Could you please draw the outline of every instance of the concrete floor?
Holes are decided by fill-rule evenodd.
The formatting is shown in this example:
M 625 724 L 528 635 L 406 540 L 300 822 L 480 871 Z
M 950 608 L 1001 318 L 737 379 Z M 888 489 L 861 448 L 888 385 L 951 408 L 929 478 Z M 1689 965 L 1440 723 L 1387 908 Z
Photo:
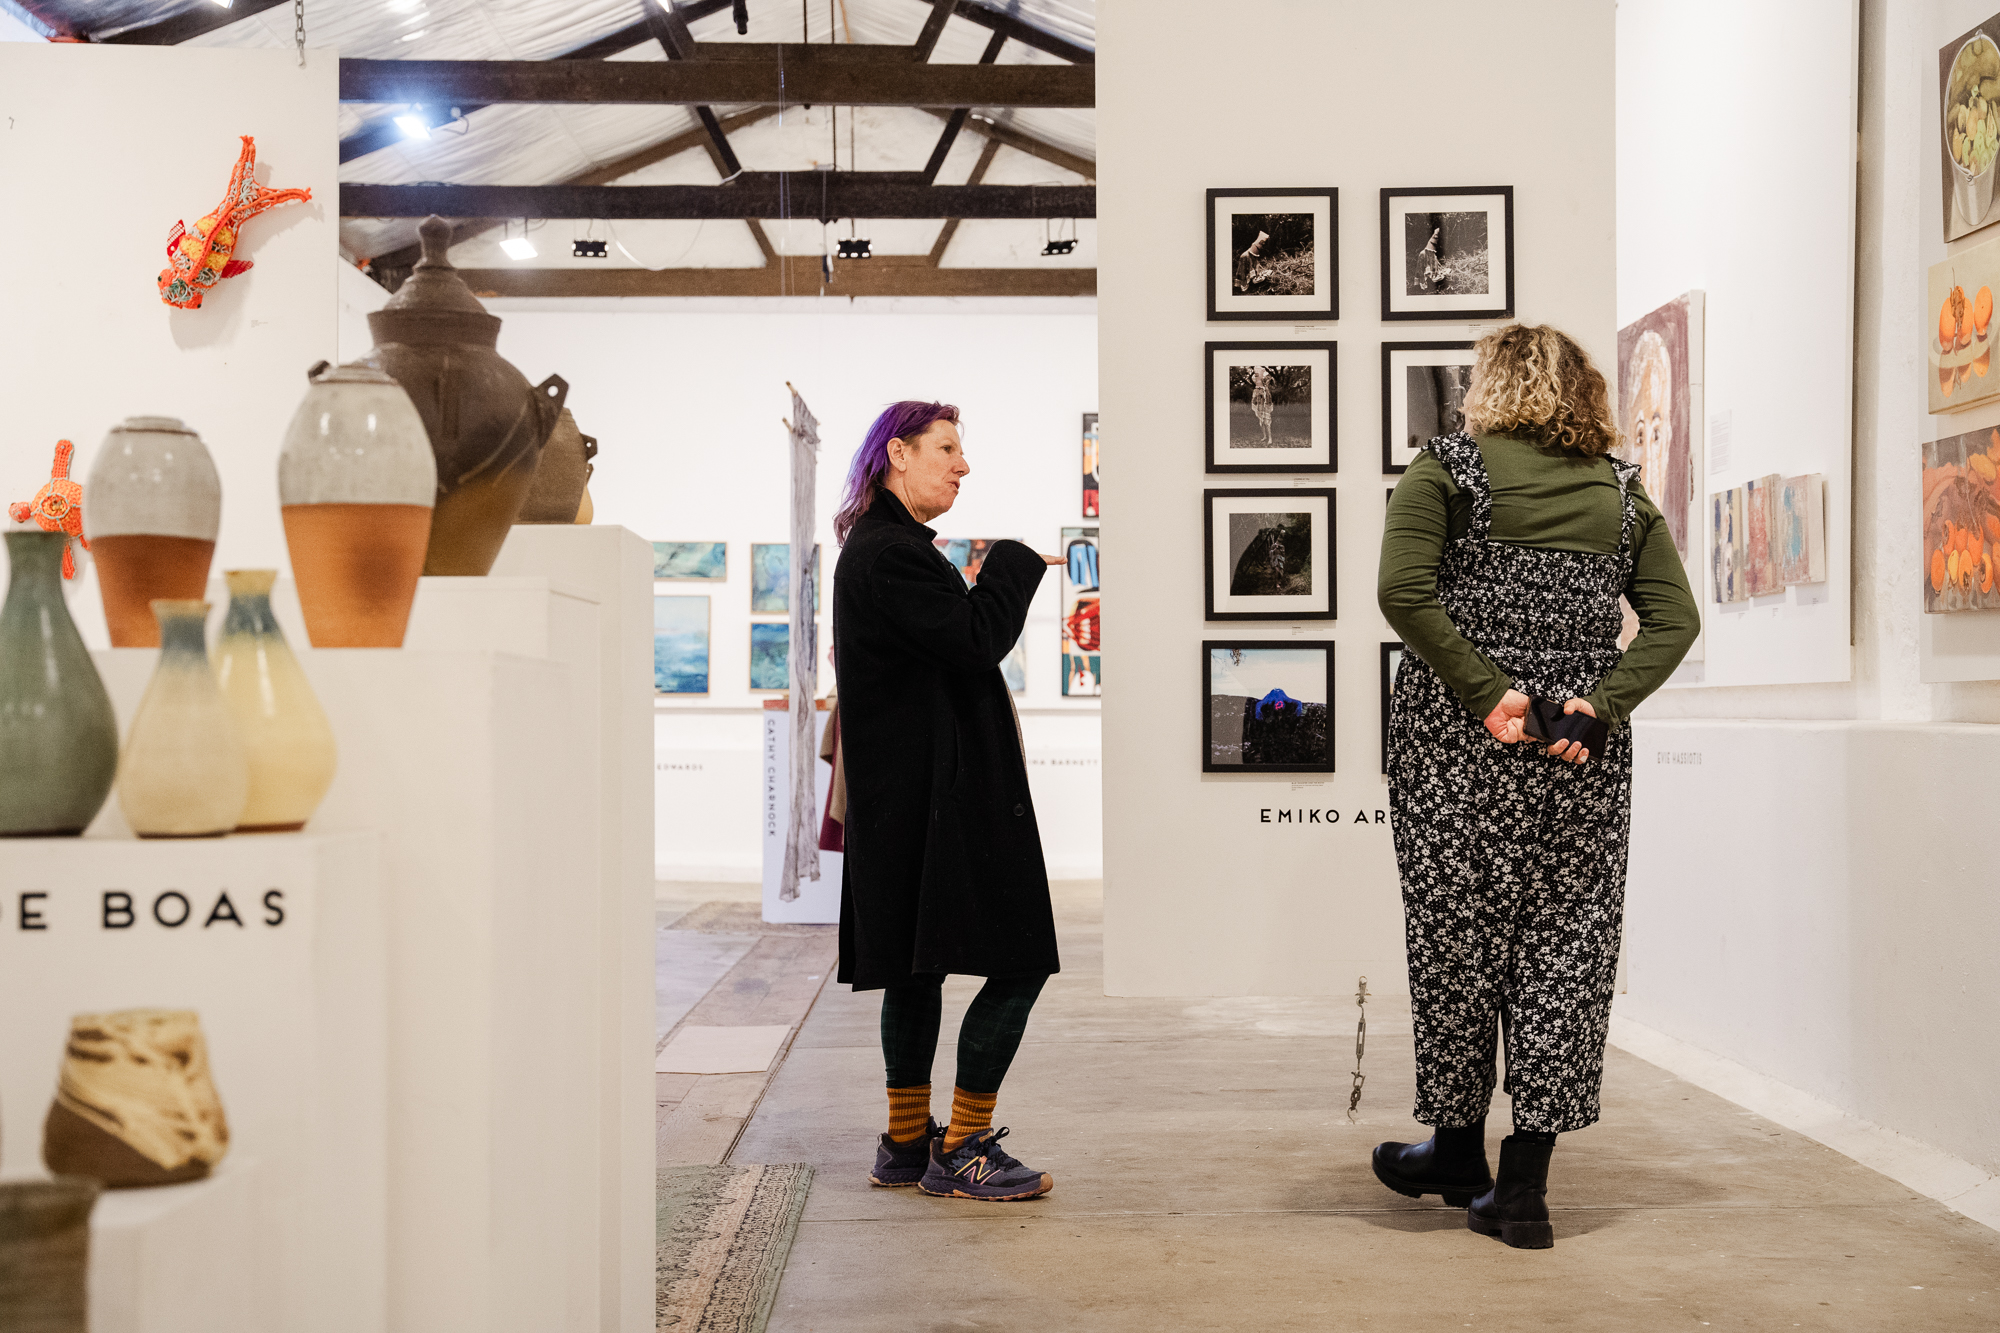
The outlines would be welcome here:
M 1406 1200 L 1380 1187 L 1367 1168 L 1372 1144 L 1427 1133 L 1408 1118 L 1413 1082 L 1408 1019 L 1373 1003 L 1359 1124 L 1346 1122 L 1354 1008 L 1350 1000 L 1111 1000 L 1101 994 L 1101 914 L 1094 885 L 1061 887 L 1057 902 L 1065 971 L 1049 983 L 999 1105 L 1016 1156 L 1057 1176 L 1054 1194 L 1030 1204 L 981 1205 L 871 1188 L 864 1179 L 885 1114 L 877 1033 L 879 997 L 827 983 L 730 1154 L 734 1162 L 813 1162 L 818 1172 L 769 1327 L 773 1333 L 908 1330 L 1424 1330 L 1993 1330 L 2000 1327 L 2000 1235 L 1842 1156 L 1614 1049 L 1609 1056 L 1603 1124 L 1561 1140 L 1551 1178 L 1557 1248 L 1519 1252 L 1465 1230 L 1463 1212 Z M 936 1110 L 948 1109 L 952 1034 L 976 982 L 951 981 Z M 1489 1123 L 1492 1152 L 1506 1128 L 1504 1096 Z

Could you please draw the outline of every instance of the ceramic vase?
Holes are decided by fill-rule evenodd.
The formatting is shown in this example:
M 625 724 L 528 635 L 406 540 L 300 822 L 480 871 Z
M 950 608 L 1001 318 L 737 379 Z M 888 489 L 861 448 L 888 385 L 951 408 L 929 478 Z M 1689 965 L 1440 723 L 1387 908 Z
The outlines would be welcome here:
M 593 460 L 598 450 L 598 440 L 581 432 L 569 410 L 564 408 L 540 458 L 532 486 L 518 521 L 524 524 L 571 524 L 577 522 L 588 482 L 594 470 Z
M 434 215 L 419 227 L 422 255 L 411 276 L 381 309 L 367 315 L 376 344 L 365 363 L 388 374 L 408 391 L 427 433 L 437 468 L 437 489 L 423 574 L 486 576 L 521 510 L 566 396 L 567 383 L 554 374 L 535 386 L 494 350 L 502 321 L 486 311 L 447 259 L 452 227 Z
M 117 786 L 120 805 L 133 831 L 142 838 L 221 836 L 241 823 L 248 795 L 248 769 L 229 709 L 207 657 L 205 642 L 206 601 L 158 600 L 152 605 L 160 625 L 161 655 L 133 720 L 120 765 Z
M 97 670 L 66 607 L 59 576 L 66 537 L 60 532 L 17 531 L 5 534 L 11 576 L 4 606 L 0 606 L 0 836 L 77 836 L 90 824 L 107 797 L 119 762 L 116 716 Z
M 0 1185 L 0 1328 L 15 1333 L 87 1333 L 89 1218 L 101 1188 L 95 1180 L 68 1177 L 54 1180 L 15 1180 Z
M 296 831 L 304 826 L 330 786 L 336 767 L 336 743 L 324 711 L 272 613 L 269 594 L 277 575 L 276 570 L 231 570 L 224 573 L 231 597 L 215 654 L 215 672 L 248 767 L 248 798 L 236 828 L 238 832 Z
M 56 1092 L 44 1122 L 42 1153 L 45 1166 L 55 1175 L 84 1177 L 115 1189 L 173 1184 L 204 1178 L 227 1153 L 230 1129 L 213 1080 L 204 1036 L 195 1011 L 138 1009 L 73 1017 Z
M 385 373 L 359 362 L 331 369 L 323 361 L 308 372 L 309 387 L 287 430 L 278 466 L 283 521 L 308 636 L 315 647 L 401 647 L 430 537 L 438 473 L 423 421 L 404 389 Z
M 111 643 L 115 647 L 155 647 L 160 643 L 150 604 L 155 599 L 191 600 L 203 596 L 220 521 L 222 488 L 212 458 L 197 435 L 175 417 L 130 417 L 108 432 L 94 459 L 86 485 L 85 532 L 95 559 Z

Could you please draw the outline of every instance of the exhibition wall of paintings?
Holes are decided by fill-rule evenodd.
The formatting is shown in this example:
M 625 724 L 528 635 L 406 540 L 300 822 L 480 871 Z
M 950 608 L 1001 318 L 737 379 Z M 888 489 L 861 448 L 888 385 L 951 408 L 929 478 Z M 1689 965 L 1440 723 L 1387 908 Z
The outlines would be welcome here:
M 718 581 L 727 579 L 726 541 L 653 542 L 655 579 L 673 581 Z
M 1335 620 L 1335 490 L 1296 488 L 1284 490 L 1209 490 L 1204 492 L 1204 549 L 1206 553 L 1206 619 Z
M 1513 238 L 1513 190 L 1503 187 L 1383 188 L 1380 198 L 1382 320 L 1507 319 L 1514 315 Z
M 656 595 L 654 599 L 654 662 L 656 694 L 707 695 L 709 691 L 710 600 L 709 596 Z
M 1269 189 L 1208 189 L 1206 314 L 1210 321 L 1253 320 L 1330 320 L 1338 318 L 1338 191 L 1331 188 L 1277 188 Z
M 1624 438 L 1620 456 L 1640 466 L 1643 489 L 1661 510 L 1683 561 L 1699 543 L 1699 486 L 1703 465 L 1699 427 L 1703 420 L 1703 346 L 1705 295 L 1691 290 L 1619 329 L 1617 357 L 1618 427 Z
M 1333 342 L 1206 343 L 1205 347 L 1205 402 L 1207 470 L 1212 473 L 1257 472 L 1331 472 L 1337 470 L 1337 443 L 1335 430 L 1337 350 Z
M 2000 394 L 2000 376 L 1993 375 L 1992 352 L 1994 287 L 2000 286 L 2000 238 L 1964 249 L 1928 270 L 1928 318 L 1922 334 L 1927 344 L 1926 388 L 1930 413 L 1953 413 L 1991 400 Z
M 1383 472 L 1403 473 L 1430 439 L 1464 429 L 1463 403 L 1473 364 L 1473 343 L 1461 341 L 1429 343 L 1394 342 L 1382 344 Z
M 1202 644 L 1204 705 L 1202 736 L 1204 772 L 1335 772 L 1333 696 L 1335 646 L 1332 642 L 1249 641 L 1206 641 Z
M 1082 413 L 1082 493 L 1081 516 L 1085 518 L 1100 518 L 1100 448 L 1099 413 Z
M 933 544 L 960 573 L 968 588 L 975 584 L 986 554 L 998 539 L 964 539 L 936 538 Z M 1010 691 L 1017 693 L 1026 692 L 1026 655 L 1023 641 L 1018 639 L 1000 666 Z
M 2000 563 L 2000 430 L 1988 428 L 1927 443 L 1923 447 L 1923 543 L 1925 612 L 1944 613 L 2000 609 L 2000 579 L 1996 579 L 1996 565 Z
M 1101 696 L 1102 680 L 1098 527 L 1065 527 L 1061 533 L 1061 553 L 1065 559 L 1060 571 L 1061 619 L 1061 690 L 1065 697 Z

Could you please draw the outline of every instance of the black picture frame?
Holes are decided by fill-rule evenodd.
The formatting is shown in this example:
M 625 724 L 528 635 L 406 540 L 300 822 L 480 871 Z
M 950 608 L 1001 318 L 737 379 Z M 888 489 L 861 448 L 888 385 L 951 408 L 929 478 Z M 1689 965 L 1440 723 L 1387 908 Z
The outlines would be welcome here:
M 1513 186 L 1486 186 L 1482 187 L 1383 187 L 1380 192 L 1380 240 L 1381 318 L 1385 321 L 1463 322 L 1513 318 L 1515 311 L 1515 224 Z M 1392 310 L 1392 200 L 1406 198 L 1483 196 L 1498 196 L 1503 202 L 1505 241 L 1500 255 L 1505 267 L 1504 304 L 1495 308 L 1449 307 Z M 1493 257 L 1489 251 L 1489 266 Z
M 1337 619 L 1337 501 L 1335 488 L 1276 488 L 1208 489 L 1203 492 L 1203 560 L 1205 576 L 1205 619 L 1212 621 L 1249 620 L 1304 621 Z M 1324 584 L 1315 579 L 1315 594 L 1323 585 L 1326 602 L 1325 610 L 1278 609 L 1270 610 L 1217 610 L 1214 520 L 1218 500 L 1268 497 L 1279 504 L 1295 505 L 1300 499 L 1324 500 L 1326 530 Z
M 1211 474 L 1330 473 L 1338 470 L 1338 344 L 1333 341 L 1284 340 L 1257 342 L 1205 342 L 1203 355 L 1205 470 Z M 1268 349 L 1278 353 L 1325 352 L 1327 364 L 1326 421 L 1311 423 L 1315 433 L 1324 425 L 1327 461 L 1323 463 L 1272 462 L 1268 463 L 1217 462 L 1216 401 L 1215 397 L 1217 356 L 1233 352 L 1260 352 Z
M 1386 776 L 1389 771 L 1389 734 L 1395 669 L 1400 665 L 1400 655 L 1408 650 L 1403 641 L 1387 641 L 1380 644 L 1380 707 L 1381 737 L 1381 772 Z
M 1250 321 L 1315 322 L 1339 319 L 1339 190 L 1335 187 L 1277 187 L 1273 188 L 1209 188 L 1205 196 L 1206 220 L 1205 311 L 1210 322 Z M 1216 220 L 1218 200 L 1233 198 L 1325 198 L 1329 217 L 1326 238 L 1314 237 L 1315 255 L 1325 255 L 1329 289 L 1322 303 L 1315 291 L 1312 305 L 1291 305 L 1275 309 L 1219 309 L 1217 277 L 1230 271 L 1234 258 L 1230 245 L 1222 245 L 1220 257 L 1223 268 L 1219 269 Z
M 1396 393 L 1407 384 L 1399 386 L 1394 375 L 1396 353 L 1408 351 L 1463 351 L 1469 355 L 1477 344 L 1466 340 L 1450 341 L 1408 341 L 1384 342 L 1381 346 L 1382 411 L 1382 461 L 1384 474 L 1402 474 L 1409 464 L 1395 462 L 1395 441 L 1398 433 L 1395 424 Z
M 1337 710 L 1335 704 L 1335 669 L 1336 641 L 1326 639 L 1246 640 L 1204 640 L 1202 644 L 1201 693 L 1202 723 L 1202 773 L 1335 773 Z M 1213 652 L 1236 650 L 1323 651 L 1325 658 L 1325 751 L 1322 759 L 1299 763 L 1216 763 L 1216 712 L 1212 682 Z

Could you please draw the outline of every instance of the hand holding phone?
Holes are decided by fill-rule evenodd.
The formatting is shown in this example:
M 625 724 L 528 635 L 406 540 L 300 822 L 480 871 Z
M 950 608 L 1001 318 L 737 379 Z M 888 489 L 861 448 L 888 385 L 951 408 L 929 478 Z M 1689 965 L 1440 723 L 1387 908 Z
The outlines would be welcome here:
M 1567 710 L 1563 702 L 1531 697 L 1523 722 L 1526 736 L 1542 741 L 1551 748 L 1546 752 L 1567 762 L 1582 763 L 1593 754 L 1602 753 L 1608 741 L 1608 725 L 1591 714 L 1588 704 L 1579 702 L 1574 712 Z

